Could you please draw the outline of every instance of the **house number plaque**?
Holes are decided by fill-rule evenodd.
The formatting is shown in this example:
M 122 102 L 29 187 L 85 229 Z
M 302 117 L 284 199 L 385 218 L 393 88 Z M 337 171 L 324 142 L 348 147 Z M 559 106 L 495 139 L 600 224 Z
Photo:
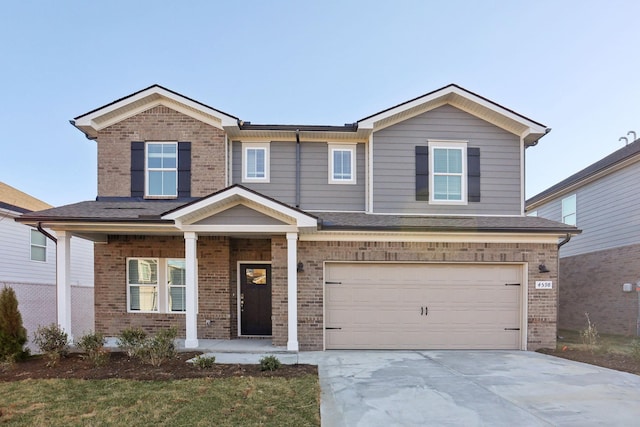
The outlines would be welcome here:
M 535 289 L 552 289 L 553 287 L 552 281 L 536 281 L 535 284 Z

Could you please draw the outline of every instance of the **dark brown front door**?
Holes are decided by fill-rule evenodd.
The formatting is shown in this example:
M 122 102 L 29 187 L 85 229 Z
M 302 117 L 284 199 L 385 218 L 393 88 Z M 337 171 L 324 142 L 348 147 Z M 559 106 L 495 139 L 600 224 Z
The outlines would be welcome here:
M 241 335 L 272 335 L 271 312 L 271 266 L 267 264 L 240 264 L 240 306 L 241 328 Z

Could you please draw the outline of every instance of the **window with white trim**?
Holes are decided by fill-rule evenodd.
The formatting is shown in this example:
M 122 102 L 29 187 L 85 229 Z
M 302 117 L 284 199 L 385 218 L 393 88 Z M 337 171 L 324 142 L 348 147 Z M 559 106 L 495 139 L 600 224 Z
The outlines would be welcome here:
M 46 262 L 47 240 L 46 236 L 39 231 L 31 228 L 30 233 L 30 260 L 35 261 Z
M 178 163 L 178 151 L 176 142 L 148 142 L 146 146 L 145 164 L 146 168 L 146 196 L 153 197 L 177 197 Z
M 269 182 L 269 164 L 270 162 L 269 143 L 242 143 L 242 150 L 243 154 L 242 163 L 242 170 L 243 182 Z
M 186 273 L 186 264 L 184 259 L 146 258 L 127 258 L 127 296 L 128 312 L 157 313 L 186 312 L 186 283 L 185 279 Z
M 168 295 L 168 307 L 170 312 L 182 312 L 186 311 L 186 263 L 184 259 L 169 259 L 167 262 L 167 273 Z
M 328 161 L 329 165 L 329 175 L 328 179 L 329 184 L 356 184 L 356 144 L 329 144 L 329 157 Z
M 466 150 L 467 146 L 466 142 L 429 141 L 429 169 L 431 177 L 429 181 L 431 198 L 430 202 L 438 204 L 467 204 L 467 155 Z
M 562 222 L 566 224 L 575 226 L 577 223 L 577 213 L 576 194 L 572 195 L 562 199 Z

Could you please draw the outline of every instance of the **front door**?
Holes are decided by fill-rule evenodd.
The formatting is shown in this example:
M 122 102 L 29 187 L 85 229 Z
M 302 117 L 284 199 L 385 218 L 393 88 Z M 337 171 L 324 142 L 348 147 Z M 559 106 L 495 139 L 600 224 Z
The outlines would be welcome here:
M 261 335 L 270 336 L 272 333 L 271 312 L 272 314 L 271 291 L 271 265 L 267 264 L 240 264 L 240 311 L 241 335 Z

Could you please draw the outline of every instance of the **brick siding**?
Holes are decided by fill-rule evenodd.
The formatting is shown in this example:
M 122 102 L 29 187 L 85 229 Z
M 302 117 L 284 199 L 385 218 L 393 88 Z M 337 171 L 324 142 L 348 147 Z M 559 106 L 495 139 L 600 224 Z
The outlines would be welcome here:
M 140 327 L 149 333 L 173 326 L 177 328 L 180 336 L 185 337 L 185 315 L 180 313 L 128 313 L 126 301 L 126 258 L 133 257 L 183 258 L 185 245 L 183 237 L 127 236 L 109 236 L 109 243 L 95 245 L 95 330 L 109 336 L 116 336 L 126 327 Z M 197 317 L 199 338 L 222 339 L 231 339 L 230 312 L 229 239 L 224 237 L 199 236 L 197 255 L 199 260 L 198 281 L 199 312 Z M 206 325 L 206 320 L 210 320 L 210 325 Z
M 131 154 L 130 149 L 132 141 L 191 141 L 191 196 L 196 197 L 204 196 L 225 188 L 225 162 L 224 135 L 223 131 L 163 106 L 157 106 L 99 131 L 97 142 L 98 162 L 98 197 L 130 197 L 131 180 L 130 175 Z
M 535 280 L 552 280 L 557 285 L 557 250 L 555 244 L 494 244 L 434 243 L 354 242 L 311 242 L 299 241 L 298 246 L 298 259 L 304 263 L 304 271 L 298 273 L 298 337 L 300 350 L 321 350 L 323 346 L 323 270 L 325 261 L 406 261 L 478 263 L 528 262 L 528 346 L 529 350 L 556 346 L 557 286 L 551 290 L 535 290 Z M 228 339 L 237 337 L 237 261 L 272 261 L 272 344 L 279 346 L 287 345 L 287 243 L 284 236 L 274 236 L 270 239 L 234 239 L 200 236 L 198 240 L 199 275 L 199 294 L 198 337 Z M 184 240 L 180 237 L 109 236 L 109 244 L 95 245 L 96 329 L 110 336 L 116 335 L 127 326 L 139 326 L 151 332 L 163 327 L 176 326 L 184 337 L 184 315 L 126 313 L 126 257 L 184 257 Z M 538 273 L 539 263 L 545 263 L 552 273 Z M 212 320 L 211 325 L 206 327 L 206 319 Z
M 586 312 L 600 333 L 636 335 L 636 325 L 638 314 L 638 297 L 635 286 L 640 277 L 640 244 L 589 253 L 560 259 L 560 275 L 561 279 L 559 313 L 559 327 L 565 329 L 580 330 L 586 327 Z M 623 283 L 633 284 L 632 292 L 623 292 Z
M 404 243 L 382 242 L 303 242 L 298 242 L 298 259 L 304 263 L 304 272 L 298 273 L 298 337 L 300 350 L 321 350 L 323 346 L 323 270 L 325 261 L 406 261 L 479 263 L 528 262 L 528 349 L 554 348 L 556 343 L 557 297 L 557 248 L 555 244 L 503 244 L 459 243 Z M 272 243 L 273 311 L 273 345 L 287 345 L 287 293 L 286 242 L 285 237 L 273 237 Z M 552 280 L 555 286 L 550 290 L 535 290 L 535 280 Z M 551 273 L 540 273 L 537 266 L 543 262 Z

